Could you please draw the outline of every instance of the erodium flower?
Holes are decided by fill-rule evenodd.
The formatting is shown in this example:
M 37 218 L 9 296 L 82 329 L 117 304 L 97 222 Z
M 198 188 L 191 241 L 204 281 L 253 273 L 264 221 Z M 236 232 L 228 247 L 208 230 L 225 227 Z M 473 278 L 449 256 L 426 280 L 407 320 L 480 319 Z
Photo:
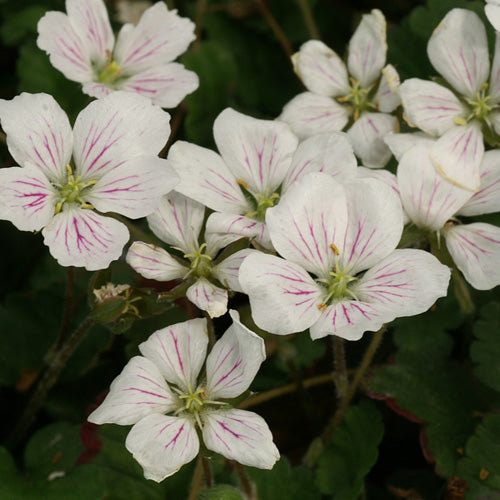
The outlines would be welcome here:
M 351 340 L 359 339 L 365 331 L 377 331 L 383 324 L 401 316 L 411 316 L 425 311 L 440 297 L 446 295 L 450 271 L 428 252 L 412 249 L 395 249 L 400 239 L 403 227 L 403 215 L 399 198 L 391 186 L 371 178 L 355 178 L 342 183 L 324 174 L 313 172 L 291 187 L 277 207 L 269 209 L 266 219 L 272 241 L 282 258 L 267 254 L 253 254 L 245 259 L 240 268 L 240 285 L 249 296 L 253 319 L 259 327 L 276 334 L 287 334 L 309 329 L 313 340 L 331 334 Z
M 206 360 L 206 375 L 199 376 L 205 360 L 208 341 L 206 319 L 194 319 L 158 330 L 139 346 L 142 356 L 133 357 L 114 381 L 105 400 L 89 417 L 89 421 L 97 424 L 114 423 L 121 425 L 133 425 L 124 444 L 144 469 L 145 477 L 159 482 L 175 473 L 181 466 L 189 462 L 198 454 L 200 445 L 197 428 L 207 448 L 244 465 L 267 469 L 271 468 L 280 456 L 268 427 L 260 416 L 252 412 L 233 408 L 226 401 L 238 396 L 247 390 L 265 357 L 264 341 L 241 324 L 236 311 L 229 311 L 234 323 L 213 347 Z
M 285 106 L 279 119 L 289 124 L 293 131 L 302 139 L 319 133 L 346 130 L 356 154 L 367 167 L 378 168 L 382 167 L 390 160 L 390 152 L 383 141 L 384 134 L 398 130 L 397 118 L 389 114 L 399 105 L 398 87 L 399 77 L 395 69 L 390 65 L 385 66 L 387 49 L 386 38 L 386 22 L 382 13 L 375 9 L 370 14 L 364 15 L 349 44 L 347 66 L 336 53 L 320 41 L 313 40 L 306 42 L 292 58 L 294 69 L 306 87 L 308 91 L 298 95 Z
M 91 103 L 77 116 L 73 131 L 66 115 L 53 98 L 46 94 L 22 94 L 10 101 L 0 100 L 0 122 L 6 134 L 9 151 L 20 166 L 0 169 L 0 219 L 9 220 L 20 230 L 41 231 L 52 255 L 62 266 L 75 266 L 93 270 L 107 268 L 110 262 L 118 258 L 130 236 L 126 226 L 114 218 L 101 215 L 110 212 L 117 213 L 133 219 L 146 216 L 156 208 L 161 197 L 172 189 L 179 180 L 166 161 L 154 156 L 162 149 L 170 133 L 170 115 L 140 95 L 126 92 L 117 92 L 101 100 Z
M 183 254 L 183 259 L 174 257 L 163 248 L 143 242 L 134 242 L 127 253 L 127 261 L 135 271 L 147 278 L 162 281 L 181 279 L 191 283 L 186 292 L 187 298 L 202 310 L 207 311 L 211 317 L 219 317 L 227 312 L 228 290 L 242 291 L 238 281 L 238 274 L 241 261 L 254 250 L 244 249 L 227 256 L 221 255 L 216 259 L 217 254 L 227 243 L 227 236 L 210 234 L 200 242 L 200 235 L 204 220 L 205 206 L 178 193 L 172 192 L 161 199 L 157 210 L 147 217 L 149 226 L 156 236 L 169 245 Z
M 451 89 L 438 83 L 414 78 L 407 80 L 401 84 L 400 93 L 407 121 L 427 133 L 439 138 L 432 147 L 430 151 L 432 162 L 442 176 L 461 187 L 476 192 L 480 186 L 480 174 L 479 169 L 484 151 L 484 138 L 496 133 L 500 135 L 500 38 L 497 33 L 495 52 L 490 73 L 490 65 L 486 32 L 484 25 L 474 12 L 463 9 L 452 9 L 435 30 L 428 43 L 427 52 L 432 65 L 449 84 Z
M 175 189 L 215 211 L 207 220 L 207 234 L 214 233 L 227 238 L 231 233 L 234 239 L 248 237 L 258 245 L 268 249 L 273 249 L 265 224 L 265 214 L 268 208 L 275 206 L 289 187 L 308 172 L 323 171 L 333 176 L 346 175 L 356 170 L 356 160 L 345 134 L 337 133 L 318 135 L 298 144 L 298 139 L 283 122 L 256 119 L 227 108 L 216 119 L 214 125 L 214 136 L 220 155 L 210 150 L 182 141 L 175 142 L 170 149 L 168 159 L 182 180 Z
M 188 19 L 179 17 L 175 10 L 169 12 L 164 2 L 158 2 L 145 11 L 137 25 L 124 24 L 115 40 L 103 0 L 66 0 L 66 13 L 52 11 L 45 14 L 38 23 L 38 46 L 49 55 L 51 63 L 69 79 L 83 84 L 83 93 L 100 98 L 116 90 L 126 90 L 146 96 L 159 106 L 173 108 L 188 94 L 194 91 L 199 85 L 197 74 L 185 69 L 183 65 L 172 61 L 185 51 L 194 39 L 194 24 Z

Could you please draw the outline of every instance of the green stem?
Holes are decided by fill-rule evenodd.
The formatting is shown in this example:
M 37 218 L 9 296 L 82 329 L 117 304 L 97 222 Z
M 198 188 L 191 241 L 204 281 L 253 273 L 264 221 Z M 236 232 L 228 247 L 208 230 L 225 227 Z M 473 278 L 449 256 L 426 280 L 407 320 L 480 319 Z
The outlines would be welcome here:
M 200 489 L 201 481 L 203 477 L 202 455 L 199 455 L 193 475 L 191 481 L 190 490 L 188 500 L 197 500 Z
M 323 451 L 331 441 L 332 436 L 335 430 L 341 422 L 354 397 L 361 382 L 372 361 L 378 347 L 382 339 L 385 328 L 385 326 L 374 334 L 370 343 L 357 370 L 351 383 L 348 387 L 344 398 L 341 402 L 333 416 L 321 435 L 312 442 L 308 449 L 304 458 L 305 464 L 312 468 L 316 464 Z
M 211 465 L 207 457 L 203 455 L 201 455 L 201 459 L 205 481 L 207 488 L 213 487 L 214 483 L 212 472 Z
M 305 23 L 308 29 L 311 38 L 320 40 L 319 32 L 312 14 L 311 8 L 308 0 L 297 0 L 303 15 Z
M 340 401 L 344 399 L 346 395 L 348 387 L 348 381 L 346 360 L 345 353 L 345 344 L 344 339 L 334 335 L 333 340 L 334 367 L 335 369 L 335 383 L 337 391 L 337 396 Z
M 236 461 L 232 461 L 232 464 L 237 473 L 241 483 L 245 496 L 249 500 L 256 500 L 257 498 L 254 486 L 249 477 L 244 466 Z
M 37 413 L 44 403 L 49 391 L 56 383 L 60 374 L 67 362 L 87 333 L 95 323 L 94 319 L 89 315 L 71 335 L 54 357 L 43 376 L 39 381 L 31 397 L 26 406 L 25 410 L 11 434 L 6 443 L 7 447 L 12 448 L 16 447 L 25 434 L 29 429 Z
M 197 0 L 195 7 L 195 32 L 196 38 L 193 44 L 193 49 L 199 46 L 201 40 L 203 20 L 204 15 L 208 4 L 208 0 Z
M 258 7 L 262 15 L 265 19 L 276 37 L 281 45 L 284 51 L 289 59 L 293 54 L 293 50 L 291 45 L 287 37 L 281 28 L 272 15 L 267 6 L 263 0 L 254 0 Z
M 213 321 L 209 314 L 205 311 L 205 315 L 207 322 L 207 331 L 209 342 L 209 349 L 210 351 L 213 347 L 216 341 L 215 333 L 214 328 Z

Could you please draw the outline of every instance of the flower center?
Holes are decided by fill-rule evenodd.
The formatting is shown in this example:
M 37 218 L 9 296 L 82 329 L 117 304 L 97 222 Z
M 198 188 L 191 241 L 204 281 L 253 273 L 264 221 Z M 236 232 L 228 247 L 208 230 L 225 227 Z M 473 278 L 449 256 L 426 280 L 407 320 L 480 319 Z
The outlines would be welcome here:
M 184 254 L 184 257 L 190 260 L 190 270 L 184 278 L 191 274 L 193 274 L 198 277 L 206 277 L 212 274 L 212 257 L 204 253 L 204 252 L 208 244 L 204 243 L 197 249 L 190 247 L 193 249 L 193 253 Z
M 337 101 L 341 103 L 347 103 L 353 108 L 353 112 L 354 122 L 358 119 L 361 113 L 370 107 L 369 98 L 368 100 L 369 89 L 362 88 L 357 80 L 350 76 L 351 85 L 349 87 L 349 93 L 342 97 L 337 98 Z
M 72 203 L 77 202 L 81 204 L 81 208 L 88 209 L 93 209 L 94 207 L 90 204 L 85 202 L 82 198 L 82 192 L 89 187 L 97 183 L 97 180 L 93 180 L 85 183 L 81 181 L 81 176 L 75 177 L 73 174 L 72 168 L 69 164 L 65 166 L 68 172 L 66 184 L 55 184 L 59 191 L 60 200 L 56 205 L 55 210 L 55 214 L 59 213 L 62 209 L 64 203 Z
M 264 222 L 267 209 L 273 207 L 277 202 L 279 200 L 280 194 L 277 192 L 270 193 L 270 189 L 266 188 L 264 194 L 258 193 L 254 193 L 249 190 L 249 185 L 245 181 L 237 179 L 237 181 L 245 196 L 253 205 L 253 209 L 245 214 L 244 215 L 260 222 Z
M 183 406 L 181 409 L 190 413 L 195 414 L 200 412 L 204 406 L 204 400 L 206 399 L 206 395 L 204 387 L 199 386 L 194 392 L 189 384 L 187 394 L 180 394 L 179 399 L 183 402 Z
M 471 117 L 476 119 L 481 120 L 485 119 L 493 108 L 488 102 L 491 98 L 491 96 L 487 95 L 488 83 L 484 83 L 480 90 L 476 96 L 476 100 L 471 100 L 467 102 L 471 107 Z
M 97 81 L 106 85 L 110 85 L 114 84 L 117 79 L 121 76 L 121 68 L 112 57 L 111 51 L 107 51 L 107 56 L 108 60 L 104 67 L 99 72 L 97 76 Z

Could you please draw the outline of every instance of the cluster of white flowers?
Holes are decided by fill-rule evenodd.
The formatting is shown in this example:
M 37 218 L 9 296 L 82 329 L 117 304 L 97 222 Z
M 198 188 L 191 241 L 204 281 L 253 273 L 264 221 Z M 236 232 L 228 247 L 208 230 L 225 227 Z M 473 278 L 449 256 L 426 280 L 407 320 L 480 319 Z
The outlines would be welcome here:
M 293 57 L 294 67 L 307 89 L 287 104 L 278 120 L 259 120 L 226 108 L 214 122 L 214 137 L 219 153 L 180 140 L 171 146 L 166 160 L 157 157 L 170 136 L 169 115 L 160 107 L 173 107 L 198 86 L 197 76 L 173 61 L 194 39 L 194 24 L 159 2 L 146 10 L 136 26 L 125 24 L 115 40 L 102 0 L 66 0 L 67 13 L 49 12 L 40 20 L 38 44 L 67 78 L 82 83 L 83 92 L 97 98 L 80 113 L 72 130 L 67 117 L 51 96 L 23 94 L 10 101 L 0 100 L 0 120 L 17 167 L 0 169 L 0 218 L 11 221 L 20 230 L 41 231 L 49 250 L 61 265 L 103 270 L 121 256 L 130 234 L 116 214 L 134 219 L 146 216 L 151 230 L 168 248 L 136 241 L 129 248 L 125 260 L 142 276 L 160 281 L 185 280 L 187 298 L 212 318 L 226 314 L 231 291 L 248 294 L 254 323 L 271 333 L 284 335 L 308 329 L 313 340 L 332 334 L 352 341 L 398 317 L 422 313 L 447 293 L 451 270 L 425 249 L 398 248 L 405 224 L 414 224 L 427 236 L 445 240 L 448 252 L 468 282 L 479 290 L 500 285 L 500 228 L 480 222 L 460 224 L 457 218 L 500 211 L 500 150 L 485 151 L 484 138 L 500 133 L 500 36 L 490 72 L 485 26 L 472 11 L 452 9 L 428 41 L 428 57 L 448 85 L 416 79 L 400 82 L 396 70 L 386 63 L 386 22 L 378 9 L 364 16 L 349 44 L 347 63 L 320 41 L 308 41 Z M 145 476 L 160 482 L 195 457 L 199 450 L 198 426 L 207 448 L 247 465 L 271 469 L 279 455 L 267 425 L 257 414 L 232 408 L 229 401 L 247 389 L 265 357 L 263 340 L 241 324 L 236 313 L 231 313 L 233 325 L 212 348 L 203 371 L 207 342 L 205 320 L 195 319 L 155 332 L 115 380 L 106 401 L 88 418 L 95 423 L 134 424 L 125 444 L 145 469 Z M 396 108 L 402 103 L 406 121 L 422 132 L 400 135 Z M 382 169 L 393 154 L 399 163 L 396 176 Z M 490 18 L 498 16 L 499 2 L 492 0 L 486 9 Z M 244 237 L 253 248 L 231 250 Z

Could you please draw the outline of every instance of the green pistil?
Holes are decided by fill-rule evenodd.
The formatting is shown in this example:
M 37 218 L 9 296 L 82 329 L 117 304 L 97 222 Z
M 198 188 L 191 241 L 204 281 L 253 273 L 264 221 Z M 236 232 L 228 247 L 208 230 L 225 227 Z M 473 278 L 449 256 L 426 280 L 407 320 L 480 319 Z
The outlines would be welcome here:
M 276 203 L 280 196 L 278 192 L 274 192 L 271 194 L 269 188 L 266 188 L 265 194 L 254 193 L 249 190 L 249 185 L 245 181 L 237 180 L 237 182 L 248 200 L 255 205 L 253 210 L 243 215 L 254 219 L 260 222 L 264 222 L 267 209 L 273 207 Z
M 183 405 L 184 405 L 182 409 L 190 413 L 194 414 L 199 413 L 204 406 L 204 400 L 206 397 L 205 389 L 199 386 L 195 392 L 192 391 L 191 385 L 189 385 L 188 388 L 189 393 L 179 395 L 179 399 L 183 400 Z
M 68 174 L 68 178 L 66 184 L 59 184 L 55 186 L 59 189 L 60 200 L 56 205 L 55 214 L 59 213 L 62 209 L 64 203 L 74 203 L 76 202 L 81 204 L 81 208 L 87 209 L 91 209 L 95 208 L 91 204 L 87 203 L 83 200 L 81 195 L 84 190 L 92 185 L 96 184 L 97 180 L 90 181 L 85 183 L 81 181 L 81 176 L 74 177 L 71 166 L 68 164 L 66 167 Z
M 329 304 L 343 298 L 347 297 L 357 299 L 354 293 L 349 288 L 349 284 L 358 279 L 346 273 L 348 272 L 349 266 L 342 270 L 337 263 L 334 270 L 330 272 L 330 277 L 316 280 L 325 286 L 327 294 L 325 300 L 317 307 L 321 310 L 325 309 Z
M 102 83 L 106 85 L 110 85 L 114 84 L 121 74 L 121 69 L 119 65 L 114 60 L 110 60 L 99 73 L 97 77 L 98 82 Z
M 362 88 L 360 85 L 360 82 L 351 77 L 350 80 L 351 84 L 349 87 L 349 93 L 342 97 L 336 99 L 341 103 L 347 103 L 351 105 L 353 109 L 353 114 L 355 122 L 361 113 L 369 108 L 369 102 L 368 97 L 369 89 Z
M 196 251 L 192 246 L 193 253 L 185 254 L 183 256 L 191 261 L 190 270 L 184 278 L 191 274 L 193 274 L 198 277 L 206 277 L 212 274 L 212 269 L 212 257 L 204 253 L 205 248 L 207 247 L 207 243 L 203 243 Z
M 476 95 L 476 100 L 471 100 L 467 102 L 471 106 L 472 110 L 470 118 L 473 118 L 479 120 L 483 120 L 486 118 L 493 108 L 488 102 L 491 98 L 491 96 L 486 94 L 488 87 L 488 83 L 484 83 L 480 90 Z

